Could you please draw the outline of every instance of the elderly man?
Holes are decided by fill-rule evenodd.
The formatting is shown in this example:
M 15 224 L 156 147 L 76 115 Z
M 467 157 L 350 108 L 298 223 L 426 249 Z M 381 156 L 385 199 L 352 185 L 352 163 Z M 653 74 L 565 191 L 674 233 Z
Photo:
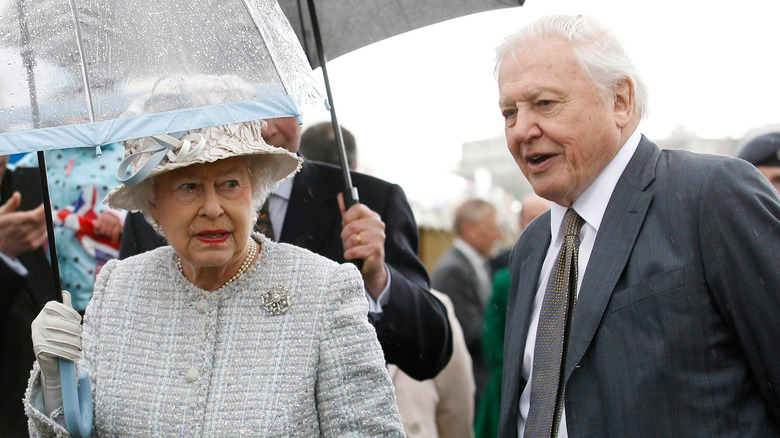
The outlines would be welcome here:
M 363 174 L 353 173 L 352 178 L 359 192 L 361 202 L 345 210 L 340 192 L 344 190 L 340 169 L 331 165 L 305 160 L 301 171 L 292 179 L 286 180 L 274 190 L 267 205 L 266 230 L 273 240 L 303 247 L 337 262 L 360 259 L 362 274 L 371 309 L 372 319 L 386 359 L 417 380 L 431 379 L 445 367 L 452 354 L 452 337 L 445 306 L 431 294 L 427 271 L 417 256 L 418 232 L 414 218 L 403 191 L 399 186 Z M 141 216 L 130 215 L 124 229 L 120 259 L 164 245 Z M 262 132 L 263 139 L 271 145 L 284 148 L 291 152 L 298 152 L 301 140 L 301 128 L 295 117 L 268 119 L 268 128 Z
M 499 104 L 504 117 L 508 148 L 536 193 L 554 204 L 525 230 L 514 248 L 510 262 L 512 282 L 508 308 L 500 437 L 760 437 L 780 436 L 780 263 L 780 201 L 764 177 L 744 160 L 660 149 L 636 130 L 646 110 L 646 90 L 620 42 L 598 22 L 585 16 L 547 16 L 510 36 L 498 50 Z

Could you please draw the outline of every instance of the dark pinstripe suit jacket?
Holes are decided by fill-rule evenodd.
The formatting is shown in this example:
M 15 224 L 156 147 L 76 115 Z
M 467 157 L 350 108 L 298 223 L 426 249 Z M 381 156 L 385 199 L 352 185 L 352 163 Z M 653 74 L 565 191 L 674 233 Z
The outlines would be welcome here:
M 582 283 L 575 312 L 567 362 L 565 402 L 569 437 L 780 437 L 780 198 L 765 179 L 748 163 L 732 158 L 661 149 L 643 137 L 609 201 Z M 514 248 L 510 264 L 512 280 L 508 305 L 500 437 L 516 436 L 519 397 L 526 383 L 521 375 L 522 357 L 541 266 L 550 242 L 550 217 L 547 211 L 524 232 Z

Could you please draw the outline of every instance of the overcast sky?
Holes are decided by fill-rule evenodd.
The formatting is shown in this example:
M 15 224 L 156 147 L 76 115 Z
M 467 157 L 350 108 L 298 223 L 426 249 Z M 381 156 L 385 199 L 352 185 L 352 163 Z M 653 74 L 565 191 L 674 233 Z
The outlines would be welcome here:
M 678 0 L 634 1 L 620 0 L 527 0 L 523 7 L 487 12 L 442 23 L 386 40 L 332 60 L 328 65 L 339 121 L 356 135 L 360 152 L 360 169 L 396 182 L 408 181 L 411 173 L 433 175 L 455 169 L 460 158 L 461 142 L 503 136 L 502 123 L 497 104 L 497 85 L 493 73 L 495 47 L 509 34 L 525 23 L 549 13 L 588 14 L 606 23 L 624 43 L 650 90 L 650 115 L 641 130 L 654 140 L 664 139 L 678 124 L 702 137 L 742 137 L 748 129 L 780 121 L 780 103 L 778 32 L 780 2 L 755 0 L 732 1 Z M 329 118 L 328 112 L 311 109 L 304 116 L 304 127 Z

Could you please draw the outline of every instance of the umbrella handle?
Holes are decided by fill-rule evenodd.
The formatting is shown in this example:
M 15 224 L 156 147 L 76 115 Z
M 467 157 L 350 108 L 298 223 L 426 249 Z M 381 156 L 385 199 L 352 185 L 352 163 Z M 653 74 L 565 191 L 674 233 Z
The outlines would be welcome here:
M 93 407 L 90 382 L 87 371 L 80 371 L 77 382 L 74 362 L 59 357 L 59 364 L 62 393 L 63 410 L 65 416 L 66 428 L 70 435 L 75 438 L 85 438 L 90 436 L 93 423 Z

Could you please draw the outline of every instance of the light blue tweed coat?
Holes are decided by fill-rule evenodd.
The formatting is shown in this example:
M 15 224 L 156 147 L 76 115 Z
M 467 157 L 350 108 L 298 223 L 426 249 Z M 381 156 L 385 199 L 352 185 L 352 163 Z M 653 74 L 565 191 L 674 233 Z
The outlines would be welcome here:
M 222 290 L 208 293 L 191 284 L 177 269 L 176 255 L 170 246 L 106 265 L 100 274 L 84 321 L 84 358 L 79 365 L 90 372 L 94 402 L 94 436 L 284 436 L 403 436 L 403 430 L 380 346 L 367 318 L 368 306 L 359 272 L 350 264 L 341 265 L 300 248 L 254 236 L 263 245 L 258 258 L 246 273 Z M 40 402 L 39 370 L 35 365 L 25 401 L 33 437 L 65 434 L 56 411 L 53 421 L 36 409 L 36 400 Z M 283 315 L 272 315 L 263 305 L 262 295 L 275 286 L 289 297 L 289 308 Z

